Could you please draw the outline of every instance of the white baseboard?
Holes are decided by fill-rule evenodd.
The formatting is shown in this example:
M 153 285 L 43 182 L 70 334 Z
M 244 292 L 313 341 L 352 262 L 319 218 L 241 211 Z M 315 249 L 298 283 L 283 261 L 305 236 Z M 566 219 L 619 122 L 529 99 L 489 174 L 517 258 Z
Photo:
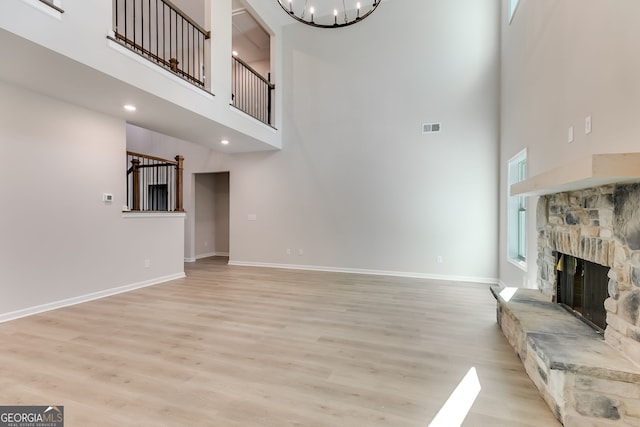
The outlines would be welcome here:
M 225 257 L 229 257 L 229 252 L 210 252 L 212 253 L 199 254 L 194 257 L 186 258 L 185 257 L 184 262 L 193 263 L 191 262 L 196 262 L 197 260 L 216 256 Z
M 477 277 L 446 275 L 441 275 L 422 273 L 379 270 L 361 269 L 345 268 L 322 266 L 316 266 L 289 264 L 264 263 L 237 261 L 229 260 L 228 265 L 241 266 L 275 268 L 298 270 L 321 271 L 371 275 L 401 277 L 416 278 L 436 280 L 478 283 L 489 284 L 498 284 L 498 278 Z
M 146 281 L 131 284 L 119 287 L 71 298 L 24 309 L 6 313 L 0 314 L 0 323 L 28 316 L 45 312 L 98 299 L 130 291 L 141 288 L 155 285 L 169 281 L 185 277 L 184 272 L 157 278 Z
M 229 256 L 229 252 L 212 252 L 210 253 L 200 254 L 195 257 L 196 260 L 206 258 L 217 256 L 221 256 L 222 257 L 226 256 L 227 257 Z

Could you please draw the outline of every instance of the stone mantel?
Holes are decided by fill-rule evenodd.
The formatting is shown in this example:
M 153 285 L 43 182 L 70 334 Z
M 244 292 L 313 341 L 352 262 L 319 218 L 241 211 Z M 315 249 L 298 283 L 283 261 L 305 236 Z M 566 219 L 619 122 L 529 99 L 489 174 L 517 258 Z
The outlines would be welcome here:
M 640 181 L 640 153 L 610 153 L 608 154 L 594 154 L 580 158 L 569 163 L 534 176 L 523 181 L 511 185 L 510 194 L 515 195 L 537 196 L 571 191 L 617 183 L 627 183 Z

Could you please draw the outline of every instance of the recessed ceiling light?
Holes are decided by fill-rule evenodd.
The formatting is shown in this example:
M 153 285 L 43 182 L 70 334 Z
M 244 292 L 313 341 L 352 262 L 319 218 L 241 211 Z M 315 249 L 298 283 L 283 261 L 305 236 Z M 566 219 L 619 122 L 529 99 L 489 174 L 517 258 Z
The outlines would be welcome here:
M 221 140 L 221 144 L 226 145 L 230 144 L 229 143 L 229 141 L 227 140 Z
M 136 111 L 136 107 L 134 105 L 126 104 L 128 105 L 124 105 L 124 109 L 128 111 Z

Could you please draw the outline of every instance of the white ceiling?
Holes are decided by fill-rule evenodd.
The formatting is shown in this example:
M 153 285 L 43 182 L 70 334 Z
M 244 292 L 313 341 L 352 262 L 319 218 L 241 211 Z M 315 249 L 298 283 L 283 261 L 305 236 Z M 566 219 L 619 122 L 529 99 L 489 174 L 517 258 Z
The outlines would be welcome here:
M 8 58 L 0 68 L 0 79 L 70 103 L 123 119 L 130 123 L 182 139 L 192 141 L 222 152 L 232 153 L 273 149 L 265 143 L 179 106 L 78 62 L 8 32 L 0 28 L 0 44 L 4 58 Z M 268 61 L 270 57 L 270 36 L 251 15 L 242 0 L 232 0 L 233 48 L 239 52 L 242 59 L 249 63 Z M 331 14 L 335 3 L 343 0 L 309 0 L 320 13 L 324 10 Z M 123 110 L 121 100 L 128 98 L 136 99 L 136 103 L 145 106 L 132 115 Z M 259 0 L 270 2 L 275 16 L 282 16 L 282 23 L 296 24 L 279 7 L 274 0 Z M 204 8 L 201 0 L 178 0 L 182 7 L 197 10 Z M 212 141 L 218 141 L 222 139 L 234 140 L 229 146 L 212 145 Z M 355 7 L 356 0 L 345 0 L 347 7 Z M 293 0 L 293 5 L 301 5 L 304 0 Z M 371 0 L 362 0 L 363 4 Z
M 269 61 L 270 57 L 270 36 L 251 15 L 246 7 L 238 0 L 233 0 L 232 25 L 233 30 L 232 35 L 232 48 L 239 53 L 239 58 L 250 64 L 256 62 Z
M 71 59 L 13 34 L 0 28 L 0 45 L 5 58 L 12 58 L 0 67 L 0 79 L 60 100 L 122 119 L 130 123 L 178 138 L 200 144 L 221 152 L 232 153 L 273 149 L 263 142 L 179 106 L 175 104 Z M 132 114 L 125 111 L 122 107 L 122 99 L 134 99 L 139 110 Z M 232 140 L 233 144 L 223 146 L 218 143 L 222 139 Z

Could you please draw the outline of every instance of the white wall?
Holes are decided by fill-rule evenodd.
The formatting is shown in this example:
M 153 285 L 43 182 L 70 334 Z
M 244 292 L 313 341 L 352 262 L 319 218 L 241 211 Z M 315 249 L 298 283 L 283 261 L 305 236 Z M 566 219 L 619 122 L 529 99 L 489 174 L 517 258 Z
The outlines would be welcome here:
M 523 148 L 528 147 L 529 176 L 569 162 L 571 156 L 610 152 L 639 152 L 640 124 L 636 114 L 640 109 L 640 58 L 637 54 L 637 42 L 640 38 L 640 28 L 637 24 L 637 18 L 640 14 L 640 2 L 633 0 L 618 0 L 612 3 L 595 0 L 521 0 L 510 26 L 507 20 L 507 0 L 502 1 L 501 154 L 500 161 L 501 175 L 500 278 L 505 284 L 522 285 L 525 276 L 529 286 L 535 286 L 536 268 L 535 259 L 536 253 L 535 208 L 538 198 L 532 197 L 529 201 L 529 225 L 528 242 L 529 268 L 526 274 L 506 261 L 506 236 L 507 160 Z M 584 120 L 587 115 L 592 115 L 593 132 L 587 136 L 584 132 Z M 567 138 L 569 126 L 574 126 L 575 141 L 570 144 Z
M 126 142 L 127 150 L 145 154 L 152 155 L 167 159 L 172 159 L 177 155 L 182 155 L 184 159 L 183 202 L 186 214 L 184 228 L 184 256 L 187 261 L 194 261 L 200 252 L 196 250 L 195 201 L 196 174 L 216 172 L 225 172 L 229 170 L 225 160 L 229 156 L 217 152 L 203 146 L 175 138 L 132 125 L 126 125 Z
M 183 12 L 198 24 L 206 29 L 205 20 L 205 0 L 173 0 L 172 2 Z
M 0 224 L 0 320 L 6 319 L 57 306 L 183 275 L 183 217 L 142 219 L 123 217 L 121 209 L 125 202 L 125 122 L 49 98 L 0 82 L 0 147 L 4 161 L 0 173 L 0 198 L 3 202 Z M 113 203 L 102 202 L 103 192 L 115 195 Z M 145 268 L 144 261 L 149 260 L 149 267 Z
M 198 88 L 116 43 L 108 40 L 106 36 L 113 36 L 113 0 L 97 0 L 90 2 L 78 0 L 65 0 L 63 5 L 65 12 L 56 16 L 44 13 L 38 0 L 3 0 L 3 12 L 0 16 L 0 39 L 13 40 L 3 34 L 2 29 L 61 55 L 54 58 L 66 66 L 65 70 L 56 69 L 55 80 L 38 65 L 37 57 L 25 63 L 33 65 L 24 69 L 25 74 L 32 75 L 31 84 L 42 86 L 40 92 L 52 94 L 64 88 L 84 87 L 88 74 L 93 78 L 101 77 L 103 84 L 113 86 L 126 93 L 121 99 L 110 92 L 101 93 L 100 88 L 86 85 L 85 90 L 93 95 L 98 93 L 106 97 L 114 96 L 97 108 L 93 99 L 87 100 L 86 94 L 73 92 L 68 98 L 57 96 L 101 111 L 120 112 L 124 103 L 135 103 L 138 107 L 137 115 L 130 119 L 137 123 L 152 123 L 166 133 L 183 137 L 187 135 L 200 138 L 200 143 L 208 143 L 207 135 L 189 128 L 183 122 L 203 124 L 215 134 L 210 136 L 213 141 L 232 136 L 246 140 L 248 149 L 273 149 L 281 146 L 280 134 L 272 128 L 238 113 L 230 107 L 231 81 L 231 2 L 227 0 L 183 0 L 180 5 L 194 12 L 202 7 L 201 20 L 211 32 L 211 40 L 206 44 L 211 47 L 208 84 L 214 96 Z M 13 72 L 14 63 L 7 67 L 7 74 Z M 10 50 L 16 46 L 7 46 L 7 51 L 17 55 Z M 50 85 L 42 85 L 49 79 L 53 80 Z M 185 118 L 181 121 L 176 120 L 177 115 Z M 34 2 L 40 6 L 33 8 Z
M 498 138 L 499 2 L 494 0 L 417 1 L 387 2 L 364 22 L 340 31 L 318 30 L 295 23 L 284 28 L 282 40 L 283 147 L 282 151 L 224 156 L 184 141 L 128 126 L 128 148 L 136 151 L 168 157 L 185 155 L 186 258 L 195 259 L 194 173 L 230 171 L 230 258 L 232 263 L 385 272 L 454 279 L 491 281 L 497 277 L 498 223 Z M 440 134 L 422 135 L 421 123 L 439 121 L 444 129 Z M 400 27 L 403 31 L 379 30 Z M 442 255 L 443 263 L 435 262 Z
M 320 30 L 293 23 L 283 31 L 283 150 L 279 152 L 231 156 L 231 262 L 283 264 L 483 279 L 497 278 L 497 243 L 499 3 L 492 0 L 408 1 L 384 3 L 371 17 L 357 25 L 341 30 Z M 421 135 L 421 123 L 441 121 L 443 130 L 440 134 Z M 444 258 L 443 264 L 435 263 L 438 255 Z M 247 220 L 254 213 L 257 221 Z
M 195 231 L 194 235 L 195 239 L 195 248 L 196 258 L 200 258 L 202 255 L 214 252 L 215 238 L 215 183 L 213 178 L 213 174 L 196 174 L 195 179 L 194 191 L 196 201 L 194 217 L 195 225 Z
M 0 232 L 1 291 L 0 316 L 18 313 L 100 295 L 182 274 L 182 259 L 195 257 L 194 190 L 195 174 L 230 171 L 230 249 L 232 262 L 386 272 L 487 281 L 496 277 L 498 118 L 498 0 L 408 1 L 386 2 L 370 18 L 355 26 L 336 31 L 317 30 L 293 23 L 274 39 L 277 76 L 281 76 L 283 151 L 227 156 L 196 144 L 126 126 L 123 121 L 0 83 L 0 142 L 7 161 L 1 175 L 0 198 L 13 208 L 3 210 Z M 185 224 L 182 218 L 128 218 L 119 211 L 124 202 L 124 149 L 163 156 L 185 155 Z M 8 19 L 1 25 L 74 58 L 82 49 L 67 41 L 76 28 L 44 21 L 40 27 L 15 27 Z M 118 77 L 126 71 L 92 49 L 86 62 Z M 10 14 L 16 22 L 27 22 L 31 12 L 17 0 L 10 1 Z M 70 22 L 92 13 L 79 2 L 68 1 Z M 444 130 L 439 134 L 421 135 L 422 122 L 441 121 Z M 130 74 L 131 84 L 159 85 L 142 74 Z M 103 28 L 83 38 L 105 43 Z M 115 194 L 114 203 L 106 206 L 100 199 L 105 191 Z M 175 101 L 188 103 L 188 94 Z M 268 7 L 256 2 L 257 11 Z

